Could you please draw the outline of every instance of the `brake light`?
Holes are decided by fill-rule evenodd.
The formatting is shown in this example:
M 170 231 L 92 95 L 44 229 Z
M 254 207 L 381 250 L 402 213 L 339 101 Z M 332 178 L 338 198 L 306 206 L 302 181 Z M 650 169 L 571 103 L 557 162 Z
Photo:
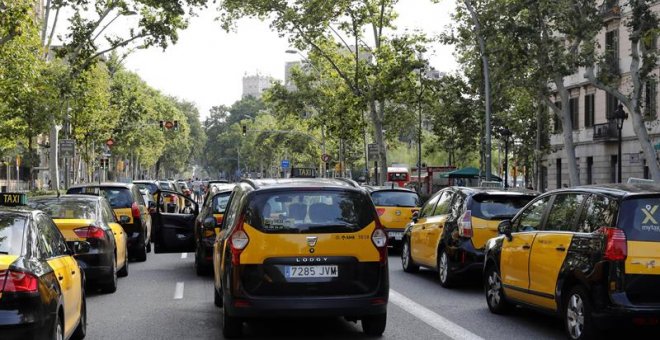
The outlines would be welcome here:
M 378 208 L 376 209 L 378 216 L 382 216 L 386 211 L 386 209 L 384 208 Z
M 0 271 L 0 288 L 1 286 L 0 292 L 4 292 L 31 293 L 37 292 L 38 281 L 37 277 L 29 273 L 13 271 L 9 270 Z
M 387 263 L 387 235 L 384 230 L 378 219 L 375 219 L 376 226 L 373 232 L 372 231 L 371 239 L 373 243 L 379 251 L 379 263 L 383 264 Z
M 133 218 L 140 218 L 141 216 L 140 210 L 138 205 L 136 202 L 132 202 L 134 203 L 131 206 L 131 210 Z
M 470 238 L 473 236 L 473 232 L 471 220 L 471 210 L 466 210 L 464 214 L 462 216 L 458 223 L 458 232 L 459 236 L 464 237 Z
M 617 228 L 607 227 L 602 227 L 595 231 L 606 236 L 606 244 L 604 252 L 604 259 L 608 260 L 617 261 L 622 261 L 626 259 L 627 255 L 627 241 L 626 236 L 623 230 Z
M 249 238 L 243 229 L 244 214 L 241 214 L 239 218 L 237 226 L 235 230 L 232 234 L 230 238 L 230 248 L 232 255 L 232 264 L 236 265 L 240 265 L 240 255 L 245 248 L 249 242 Z
M 96 226 L 87 226 L 89 227 L 85 227 L 74 229 L 74 232 L 78 237 L 86 239 L 101 239 L 105 237 L 105 233 L 103 229 Z
M 216 218 L 216 222 L 219 226 L 221 224 L 223 220 L 223 216 L 219 216 L 217 217 Z

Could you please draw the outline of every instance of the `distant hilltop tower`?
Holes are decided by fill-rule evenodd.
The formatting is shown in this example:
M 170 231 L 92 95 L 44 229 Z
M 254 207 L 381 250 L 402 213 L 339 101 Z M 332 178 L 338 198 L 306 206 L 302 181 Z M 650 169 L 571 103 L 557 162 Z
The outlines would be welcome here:
M 252 75 L 244 75 L 242 80 L 243 86 L 242 97 L 252 96 L 256 98 L 260 98 L 261 94 L 267 89 L 271 87 L 274 81 L 273 77 L 263 75 L 257 72 L 256 74 Z

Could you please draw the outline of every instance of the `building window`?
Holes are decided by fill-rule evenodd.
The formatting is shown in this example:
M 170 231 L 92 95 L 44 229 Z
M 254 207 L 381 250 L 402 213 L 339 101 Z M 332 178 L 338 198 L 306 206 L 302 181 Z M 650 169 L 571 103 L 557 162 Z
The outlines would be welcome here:
M 586 184 L 593 184 L 593 161 L 593 157 L 589 156 L 591 157 L 587 157 L 587 173 Z
M 655 120 L 657 117 L 657 113 L 656 109 L 657 105 L 657 84 L 655 80 L 651 79 L 646 82 L 644 92 L 644 108 L 643 112 L 645 120 Z
M 572 129 L 575 130 L 579 129 L 579 97 L 569 98 L 569 110 L 571 118 L 572 125 Z
M 610 175 L 611 179 L 610 182 L 612 183 L 616 183 L 617 181 L 617 155 L 611 155 L 610 168 Z
M 616 97 L 609 93 L 606 93 L 606 117 L 609 119 L 614 116 L 614 113 L 617 108 L 618 104 L 618 99 L 617 101 Z
M 557 188 L 561 188 L 562 186 L 562 167 L 561 158 L 557 158 L 556 161 L 556 182 Z
M 648 166 L 646 160 L 644 160 L 643 177 L 645 179 L 650 179 L 649 167 Z
M 584 120 L 584 126 L 587 127 L 591 127 L 594 125 L 595 107 L 595 96 L 593 93 L 585 96 L 584 105 L 585 105 Z
M 560 119 L 558 114 L 553 111 L 555 110 L 552 111 L 553 115 L 553 133 L 557 134 L 562 132 L 562 128 L 561 119 Z M 555 102 L 555 105 L 561 112 L 562 108 L 562 104 L 560 101 L 556 101 L 558 102 Z M 561 113 L 562 112 L 558 113 L 561 114 Z
M 618 30 L 613 30 L 606 33 L 605 42 L 605 51 L 606 65 L 611 73 L 619 74 L 619 43 Z

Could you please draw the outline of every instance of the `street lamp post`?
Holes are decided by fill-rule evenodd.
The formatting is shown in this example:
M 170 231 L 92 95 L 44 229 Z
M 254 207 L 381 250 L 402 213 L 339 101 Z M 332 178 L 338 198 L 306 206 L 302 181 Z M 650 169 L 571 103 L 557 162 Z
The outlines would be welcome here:
M 622 104 L 619 104 L 617 108 L 613 113 L 613 114 L 610 118 L 616 122 L 616 126 L 618 131 L 618 142 L 617 171 L 618 175 L 617 178 L 617 182 L 621 184 L 622 178 L 622 130 L 624 121 L 628 118 L 628 114 L 624 110 Z
M 500 132 L 502 136 L 505 140 L 504 164 L 504 187 L 506 188 L 510 187 L 508 185 L 508 153 L 509 139 L 512 134 L 510 130 L 507 128 L 502 128 Z

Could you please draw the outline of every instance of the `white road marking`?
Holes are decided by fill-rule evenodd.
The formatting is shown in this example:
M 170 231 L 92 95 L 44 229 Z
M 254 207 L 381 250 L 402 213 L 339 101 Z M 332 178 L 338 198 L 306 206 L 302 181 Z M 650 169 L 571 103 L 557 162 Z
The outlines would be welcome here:
M 389 301 L 411 314 L 422 321 L 453 339 L 458 340 L 483 340 L 485 339 L 458 325 L 427 308 L 419 304 L 399 293 L 391 289 L 390 290 Z
M 182 253 L 181 255 L 181 259 L 186 259 L 188 255 L 188 253 Z
M 183 298 L 184 288 L 184 282 L 177 282 L 176 284 L 174 296 L 174 299 L 181 299 Z

